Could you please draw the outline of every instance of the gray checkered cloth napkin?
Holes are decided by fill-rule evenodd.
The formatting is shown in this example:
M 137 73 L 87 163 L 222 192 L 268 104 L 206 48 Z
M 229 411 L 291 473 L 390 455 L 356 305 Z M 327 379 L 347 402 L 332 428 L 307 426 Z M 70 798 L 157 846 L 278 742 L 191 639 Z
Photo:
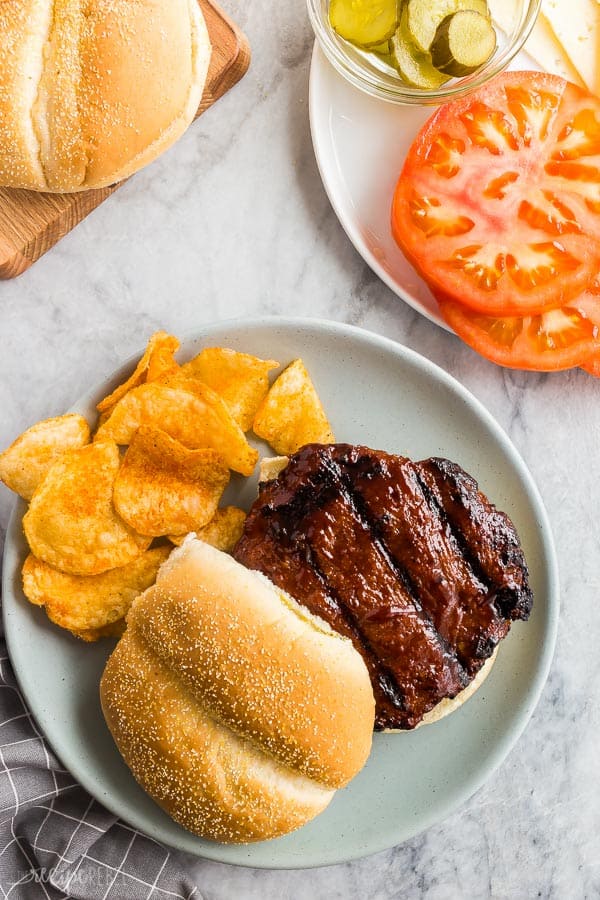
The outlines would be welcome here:
M 42 737 L 19 692 L 0 629 L 0 900 L 58 900 L 65 897 L 92 900 L 201 900 L 201 895 L 169 850 L 116 818 L 90 797 L 61 765 Z

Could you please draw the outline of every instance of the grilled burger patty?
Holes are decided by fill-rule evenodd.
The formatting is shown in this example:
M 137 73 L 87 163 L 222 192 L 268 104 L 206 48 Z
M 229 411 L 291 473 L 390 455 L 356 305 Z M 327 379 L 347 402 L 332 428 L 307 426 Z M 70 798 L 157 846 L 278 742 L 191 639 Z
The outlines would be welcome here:
M 355 643 L 369 670 L 376 701 L 376 730 L 413 728 L 441 699 L 454 697 L 468 685 L 509 629 L 511 620 L 528 618 L 533 600 L 523 553 L 513 523 L 478 490 L 477 482 L 455 463 L 437 457 L 419 462 L 356 445 L 314 445 L 302 447 L 276 479 L 262 485 L 233 556 L 247 567 L 258 570 Z

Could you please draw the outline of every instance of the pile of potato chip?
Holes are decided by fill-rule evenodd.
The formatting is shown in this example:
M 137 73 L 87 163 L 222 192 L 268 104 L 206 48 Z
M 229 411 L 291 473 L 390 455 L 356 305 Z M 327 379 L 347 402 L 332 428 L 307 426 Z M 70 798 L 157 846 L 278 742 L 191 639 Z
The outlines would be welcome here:
M 122 633 L 132 599 L 154 583 L 158 569 L 175 545 L 191 532 L 227 553 L 232 551 L 242 532 L 246 513 L 234 506 L 218 506 L 233 471 L 250 477 L 259 457 L 245 435 L 251 428 L 280 454 L 290 454 L 308 442 L 329 443 L 335 439 L 315 388 L 301 360 L 294 360 L 269 387 L 269 373 L 281 364 L 224 348 L 206 348 L 182 366 L 174 358 L 180 342 L 170 334 L 154 333 L 132 376 L 98 404 L 99 420 L 94 435 L 82 415 L 69 414 L 42 421 L 28 429 L 0 456 L 0 480 L 30 503 L 22 524 L 31 551 L 23 566 L 23 590 L 30 602 L 44 607 L 50 620 L 86 641 Z

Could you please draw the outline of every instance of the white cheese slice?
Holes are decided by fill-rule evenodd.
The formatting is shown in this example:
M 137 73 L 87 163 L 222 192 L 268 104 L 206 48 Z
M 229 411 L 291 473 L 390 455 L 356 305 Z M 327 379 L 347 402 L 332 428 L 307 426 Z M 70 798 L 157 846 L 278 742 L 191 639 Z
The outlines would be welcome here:
M 542 13 L 576 69 L 586 85 L 592 92 L 600 94 L 600 4 L 595 0 L 543 0 Z
M 572 64 L 567 54 L 544 16 L 539 16 L 535 26 L 525 45 L 524 49 L 538 64 L 545 71 L 559 75 L 583 87 L 584 83 L 577 70 Z M 509 32 L 517 10 L 517 0 L 499 0 L 499 2 L 490 4 L 495 21 L 503 31 Z M 595 1 L 600 4 L 600 0 Z
M 559 75 L 585 88 L 585 83 L 563 47 L 559 41 L 545 16 L 541 15 L 538 19 L 529 40 L 525 45 L 525 49 L 530 52 L 534 59 L 538 60 L 538 55 L 546 58 L 549 64 L 544 64 L 544 68 L 549 72 Z

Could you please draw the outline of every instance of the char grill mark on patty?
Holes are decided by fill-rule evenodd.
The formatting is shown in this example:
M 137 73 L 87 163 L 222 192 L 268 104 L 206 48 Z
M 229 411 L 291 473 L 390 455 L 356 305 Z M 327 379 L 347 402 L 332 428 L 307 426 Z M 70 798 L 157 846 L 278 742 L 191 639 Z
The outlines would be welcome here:
M 346 612 L 326 583 L 316 564 L 311 548 L 306 542 L 302 533 L 297 530 L 291 533 L 281 527 L 281 514 L 283 510 L 279 506 L 277 518 L 273 516 L 268 505 L 253 513 L 253 528 L 241 538 L 237 546 L 235 556 L 243 563 L 266 574 L 276 586 L 289 593 L 312 613 L 326 620 L 333 629 L 351 640 L 362 655 L 370 675 L 376 701 L 376 728 L 393 728 L 403 707 L 403 698 L 391 674 L 382 667 L 369 646 L 364 642 L 349 619 Z M 296 514 L 300 505 L 295 501 Z
M 512 523 L 478 491 L 477 483 L 458 466 L 440 458 L 414 463 L 407 459 L 353 445 L 308 445 L 292 456 L 289 464 L 275 480 L 262 485 L 234 554 L 239 561 L 262 572 L 341 633 L 351 638 L 364 659 L 372 680 L 376 703 L 376 728 L 412 728 L 443 698 L 457 696 L 509 630 L 511 618 L 527 618 L 532 602 L 523 555 Z
M 528 619 L 532 608 L 533 596 L 528 579 L 528 570 L 517 534 L 509 517 L 490 503 L 478 489 L 477 482 L 458 465 L 446 459 L 432 458 L 416 464 L 419 477 L 444 512 L 455 534 L 460 535 L 461 547 L 474 569 L 489 587 L 490 598 L 499 616 L 507 620 Z
M 477 575 L 461 547 L 443 510 L 418 478 L 417 466 L 408 459 L 387 455 L 375 462 L 371 456 L 353 447 L 350 452 L 339 454 L 338 461 L 352 483 L 354 492 L 361 500 L 382 541 L 398 568 L 410 582 L 411 590 L 433 622 L 437 631 L 455 653 L 470 677 L 474 676 L 498 643 L 507 633 L 509 624 L 499 616 L 493 603 L 496 594 Z
M 469 683 L 466 673 L 409 591 L 371 525 L 357 510 L 340 469 L 331 459 L 330 448 L 324 447 L 318 454 L 295 455 L 294 462 L 276 480 L 263 486 L 235 555 L 238 560 L 262 571 L 340 632 L 353 638 L 372 673 L 376 670 L 375 692 L 388 701 L 383 709 L 378 698 L 377 727 L 413 727 L 423 715 L 445 696 L 454 696 Z M 325 590 L 314 591 L 315 578 L 307 577 L 307 571 L 321 580 Z M 340 625 L 342 619 L 349 623 L 352 633 Z M 397 617 L 402 617 L 402 627 L 392 624 Z
M 407 588 L 383 545 L 355 505 L 351 494 L 338 476 L 335 465 L 328 461 L 326 465 L 336 483 L 336 491 L 333 497 L 311 513 L 308 539 L 319 567 L 328 585 L 340 599 L 352 617 L 360 635 L 375 651 L 380 662 L 392 673 L 404 699 L 405 711 L 401 727 L 412 727 L 443 698 L 456 696 L 468 683 L 468 677 L 452 651 L 440 637 L 428 616 Z

